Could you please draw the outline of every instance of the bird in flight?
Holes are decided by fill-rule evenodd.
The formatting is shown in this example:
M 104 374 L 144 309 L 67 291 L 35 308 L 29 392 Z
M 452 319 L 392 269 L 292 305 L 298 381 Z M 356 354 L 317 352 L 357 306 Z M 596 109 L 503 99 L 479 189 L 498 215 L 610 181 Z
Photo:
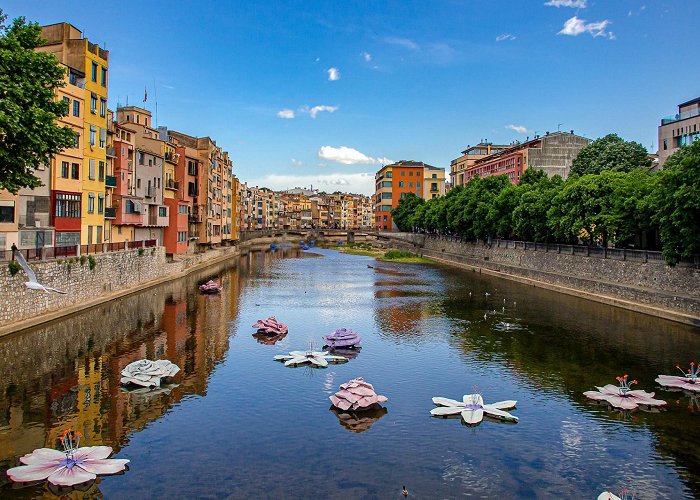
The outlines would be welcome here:
M 28 276 L 29 281 L 25 282 L 26 287 L 33 290 L 41 290 L 45 292 L 53 292 L 61 294 L 68 294 L 66 292 L 50 287 L 40 284 L 37 280 L 37 278 L 33 270 L 31 269 L 21 253 L 13 246 L 13 253 L 14 257 Z

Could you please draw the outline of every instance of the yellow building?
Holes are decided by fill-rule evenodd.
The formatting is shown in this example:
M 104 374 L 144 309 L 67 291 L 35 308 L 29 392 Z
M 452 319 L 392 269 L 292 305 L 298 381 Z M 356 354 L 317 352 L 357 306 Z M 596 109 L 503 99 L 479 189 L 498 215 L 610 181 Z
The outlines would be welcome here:
M 61 63 L 75 70 L 76 74 L 82 74 L 84 86 L 83 132 L 82 136 L 83 158 L 81 177 L 82 196 L 81 205 L 81 244 L 101 243 L 104 239 L 105 214 L 106 202 L 105 183 L 107 172 L 107 136 L 108 52 L 84 38 L 81 31 L 66 22 L 42 27 L 42 37 L 47 41 L 39 50 L 53 53 Z

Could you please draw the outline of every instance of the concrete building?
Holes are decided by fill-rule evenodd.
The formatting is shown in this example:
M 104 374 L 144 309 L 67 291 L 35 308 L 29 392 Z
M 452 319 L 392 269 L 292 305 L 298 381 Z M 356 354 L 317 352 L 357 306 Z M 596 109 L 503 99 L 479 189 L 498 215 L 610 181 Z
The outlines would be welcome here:
M 401 161 L 383 167 L 375 174 L 375 190 L 374 203 L 375 227 L 382 231 L 389 231 L 394 229 L 390 212 L 406 194 L 411 193 L 424 199 L 427 192 L 432 199 L 433 194 L 440 196 L 445 194 L 445 170 L 416 161 Z M 432 191 L 432 184 L 437 184 L 437 192 Z M 425 184 L 427 178 L 430 185 L 426 191 Z
M 462 151 L 462 156 L 451 161 L 450 168 L 450 186 L 453 187 L 460 185 L 466 184 L 465 176 L 465 172 L 471 168 L 477 160 L 494 153 L 502 151 L 510 147 L 506 145 L 494 145 L 488 142 L 483 141 L 474 146 L 468 146 L 466 150 Z
M 564 132 L 548 133 L 543 136 L 536 136 L 534 139 L 512 145 L 507 148 L 491 154 L 475 161 L 472 166 L 464 170 L 464 183 L 468 182 L 472 178 L 477 175 L 482 178 L 497 175 L 507 175 L 511 183 L 518 184 L 523 172 L 528 168 L 533 168 L 544 171 L 548 176 L 560 175 L 565 180 L 568 176 L 573 160 L 581 149 L 591 143 L 589 139 L 576 135 L 572 132 Z
M 82 197 L 81 202 L 81 244 L 102 243 L 104 239 L 106 195 L 105 186 L 107 167 L 107 126 L 108 66 L 109 52 L 83 38 L 82 32 L 68 23 L 59 23 L 42 27 L 42 37 L 46 41 L 38 50 L 54 54 L 60 62 L 73 70 L 70 77 L 83 86 L 83 160 L 81 176 Z
M 658 157 L 658 168 L 663 168 L 663 165 L 668 158 L 670 156 L 681 147 L 685 145 L 689 145 L 700 138 L 700 97 L 692 100 L 679 104 L 677 114 L 662 119 L 658 131 L 658 142 L 659 146 Z

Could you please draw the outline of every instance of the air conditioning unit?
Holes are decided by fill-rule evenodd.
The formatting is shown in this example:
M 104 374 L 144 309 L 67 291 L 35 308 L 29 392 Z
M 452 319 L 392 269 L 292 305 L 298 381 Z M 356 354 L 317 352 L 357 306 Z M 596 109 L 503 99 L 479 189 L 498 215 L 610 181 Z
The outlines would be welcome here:
M 41 221 L 39 220 L 35 220 L 35 227 L 40 228 L 41 226 Z

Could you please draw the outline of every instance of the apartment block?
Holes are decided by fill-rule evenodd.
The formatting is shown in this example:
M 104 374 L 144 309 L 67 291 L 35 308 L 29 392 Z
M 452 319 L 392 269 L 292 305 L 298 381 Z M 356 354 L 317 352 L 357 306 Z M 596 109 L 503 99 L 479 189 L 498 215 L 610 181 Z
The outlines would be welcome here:
M 658 129 L 658 142 L 659 146 L 658 157 L 658 168 L 663 168 L 663 165 L 668 158 L 681 147 L 691 144 L 700 138 L 700 97 L 699 97 L 678 105 L 678 113 L 672 116 L 663 118 Z
M 462 151 L 462 156 L 451 161 L 450 168 L 450 183 L 452 187 L 466 184 L 465 176 L 465 172 L 471 168 L 477 160 L 481 159 L 491 154 L 506 150 L 509 146 L 503 145 L 496 145 L 483 141 L 474 146 L 468 146 L 466 150 Z

